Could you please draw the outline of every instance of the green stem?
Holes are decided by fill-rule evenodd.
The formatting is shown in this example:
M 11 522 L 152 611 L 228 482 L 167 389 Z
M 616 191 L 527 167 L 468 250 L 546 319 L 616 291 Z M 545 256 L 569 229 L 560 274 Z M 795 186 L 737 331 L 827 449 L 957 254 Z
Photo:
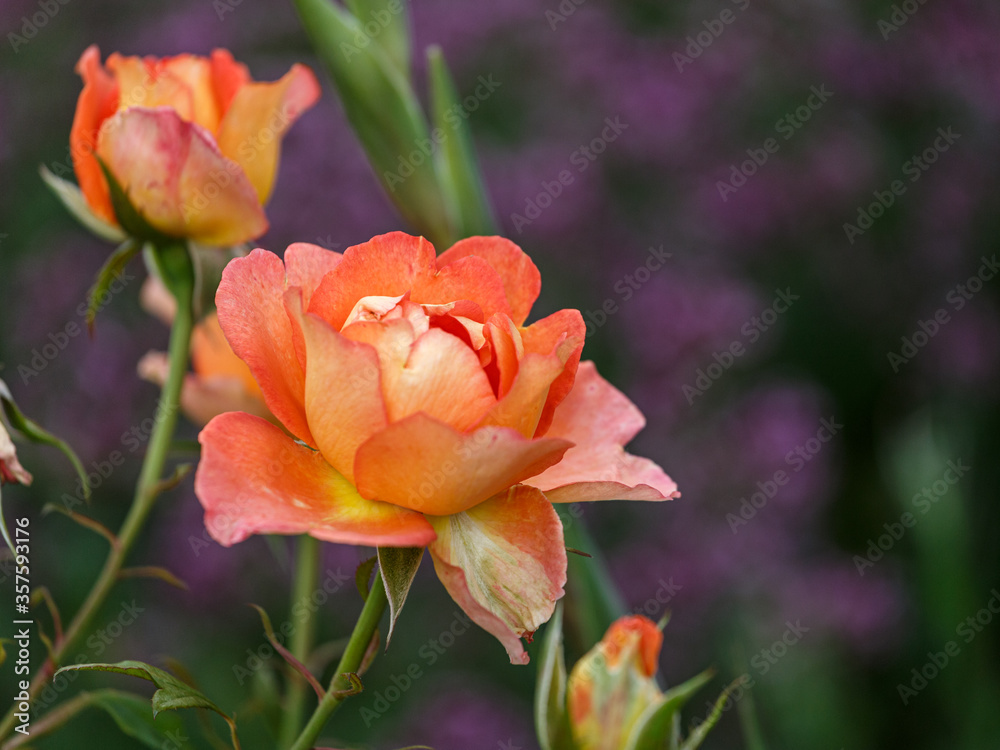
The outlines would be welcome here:
M 54 645 L 49 658 L 34 677 L 29 688 L 29 696 L 33 701 L 73 645 L 87 629 L 103 604 L 117 580 L 127 556 L 137 539 L 154 504 L 178 416 L 180 395 L 188 363 L 189 344 L 193 325 L 192 303 L 193 277 L 180 273 L 172 286 L 177 300 L 177 311 L 171 332 L 169 348 L 169 373 L 163 388 L 148 449 L 145 456 L 131 507 L 117 537 L 118 543 L 111 550 L 98 579 L 67 629 L 62 640 Z M 14 708 L 10 709 L 0 726 L 0 739 L 6 737 L 15 725 Z
M 313 607 L 303 607 L 301 616 L 297 612 L 301 602 L 308 600 L 316 590 L 319 574 L 320 542 L 307 534 L 298 537 L 296 562 L 290 618 L 295 625 L 291 638 L 290 651 L 301 663 L 306 664 L 315 640 L 316 620 L 313 616 Z M 279 737 L 279 746 L 284 747 L 292 742 L 300 731 L 309 685 L 294 669 L 288 667 L 289 684 Z
M 337 667 L 327 692 L 320 702 L 305 728 L 288 750 L 311 750 L 314 744 L 330 717 L 343 701 L 345 697 L 342 692 L 350 687 L 350 681 L 343 675 L 357 672 L 387 605 L 386 593 L 380 580 L 376 578 L 352 634 L 346 649 Z

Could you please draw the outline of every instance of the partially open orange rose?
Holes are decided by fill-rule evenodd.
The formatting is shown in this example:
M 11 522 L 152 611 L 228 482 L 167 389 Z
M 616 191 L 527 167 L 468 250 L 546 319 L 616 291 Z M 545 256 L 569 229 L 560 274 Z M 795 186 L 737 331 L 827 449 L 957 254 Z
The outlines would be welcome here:
M 111 55 L 102 67 L 98 48 L 92 45 L 82 55 L 76 67 L 84 82 L 71 130 L 71 152 L 78 181 L 89 208 L 106 223 L 117 224 L 108 185 L 97 158 L 101 159 L 147 223 L 167 235 L 192 239 L 210 245 L 234 245 L 264 234 L 268 224 L 261 206 L 268 200 L 275 180 L 283 135 L 300 114 L 311 107 L 319 97 L 319 85 L 309 68 L 297 64 L 279 81 L 267 83 L 252 82 L 246 67 L 235 62 L 228 51 L 215 50 L 209 58 L 188 55 L 159 59 Z
M 231 349 L 220 327 L 217 313 L 213 311 L 195 325 L 190 342 L 190 354 L 194 372 L 185 377 L 180 400 L 181 409 L 192 422 L 203 425 L 219 414 L 232 411 L 242 411 L 274 420 L 264 403 L 260 389 L 247 366 Z M 172 325 L 176 312 L 176 302 L 163 283 L 151 276 L 142 287 L 140 298 L 143 307 L 168 325 Z M 138 372 L 140 377 L 163 387 L 169 371 L 169 360 L 165 351 L 149 351 L 138 363 Z
M 465 612 L 504 644 L 513 662 L 528 661 L 519 637 L 529 636 L 550 616 L 566 580 L 566 554 L 561 523 L 550 503 L 610 499 L 662 500 L 676 495 L 676 484 L 653 462 L 626 454 L 622 448 L 645 423 L 637 408 L 599 376 L 591 363 L 578 363 L 586 329 L 579 311 L 565 309 L 527 326 L 525 321 L 540 289 L 540 275 L 531 260 L 513 243 L 493 236 L 461 240 L 439 257 L 425 239 L 394 232 L 350 248 L 342 255 L 305 244 L 289 246 L 284 259 L 260 249 L 227 265 L 217 295 L 219 323 L 233 349 L 250 368 L 272 413 L 288 431 L 247 413 L 227 413 L 212 419 L 199 436 L 204 449 L 194 488 L 206 511 L 206 528 L 220 543 L 230 545 L 256 533 L 304 533 L 333 542 L 389 546 L 427 546 L 440 579 Z

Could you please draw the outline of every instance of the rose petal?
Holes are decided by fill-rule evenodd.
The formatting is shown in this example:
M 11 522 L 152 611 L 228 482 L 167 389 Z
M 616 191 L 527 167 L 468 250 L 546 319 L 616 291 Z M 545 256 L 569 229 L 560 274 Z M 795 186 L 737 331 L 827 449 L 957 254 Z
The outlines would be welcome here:
M 291 433 L 311 445 L 315 445 L 305 414 L 305 376 L 295 351 L 292 325 L 287 314 L 283 297 L 285 280 L 284 267 L 277 255 L 257 248 L 246 257 L 233 259 L 224 269 L 216 297 L 219 322 L 233 351 L 246 363 L 260 388 L 268 408 Z
M 509 391 L 518 373 L 519 362 L 524 353 L 523 345 L 519 331 L 507 315 L 497 314 L 492 316 L 483 328 L 484 338 L 490 344 L 492 360 L 486 370 L 493 385 L 498 398 L 504 397 Z
M 309 303 L 313 294 L 325 275 L 336 268 L 342 260 L 342 254 L 308 243 L 294 243 L 288 246 L 284 254 L 284 262 L 286 271 L 287 287 L 298 287 L 302 290 L 304 309 L 308 309 Z
M 234 379 L 241 384 L 243 392 L 263 402 L 263 396 L 260 388 L 249 368 L 233 351 L 225 337 L 219 322 L 217 312 L 213 312 L 196 325 L 192 333 L 190 348 L 193 369 L 202 377 L 215 377 L 219 376 Z
M 526 253 L 514 243 L 502 237 L 471 237 L 459 241 L 437 258 L 437 266 L 441 268 L 461 258 L 473 255 L 484 259 L 500 276 L 514 323 L 519 326 L 523 324 L 540 292 L 541 286 L 541 279 L 539 271 Z
M 429 548 L 437 574 L 453 598 L 476 623 L 498 638 L 507 650 L 512 664 L 526 664 L 529 660 L 520 641 L 521 636 L 530 639 L 536 629 L 552 615 L 556 601 L 563 596 L 567 564 L 562 525 L 552 506 L 539 491 L 523 486 L 513 487 L 462 513 L 429 519 L 438 536 Z
M 182 120 L 173 109 L 130 108 L 105 121 L 98 140 L 98 154 L 121 185 L 131 202 L 149 224 L 168 235 L 190 238 L 207 245 L 226 246 L 238 244 L 263 234 L 268 225 L 252 187 L 239 166 L 225 158 L 219 151 L 208 132 L 199 126 Z
M 224 112 L 228 110 L 237 92 L 247 83 L 251 80 L 247 67 L 240 63 L 236 62 L 228 50 L 220 49 L 214 49 L 211 54 L 210 60 L 212 84 L 219 112 Z
M 244 82 L 232 98 L 219 126 L 217 138 L 220 151 L 242 167 L 255 189 L 260 203 L 265 204 L 271 195 L 277 171 L 282 137 L 303 112 L 312 107 L 321 94 L 316 77 L 308 67 L 296 63 L 284 77 L 274 83 Z
M 566 363 L 563 371 L 552 384 L 549 390 L 544 408 L 538 422 L 536 435 L 540 436 L 546 434 L 551 424 L 555 410 L 572 389 L 586 334 L 586 328 L 581 314 L 578 310 L 564 309 L 538 321 L 530 326 L 520 330 L 525 353 L 551 354 L 558 347 L 561 352 L 560 357 Z
M 386 410 L 382 395 L 378 357 L 373 347 L 349 340 L 315 315 L 305 314 L 300 317 L 306 350 L 305 406 L 310 429 L 315 438 L 317 446 L 329 462 L 350 480 L 354 481 L 355 454 L 362 443 L 387 424 Z
M 336 330 L 342 329 L 349 315 L 359 300 L 369 296 L 399 297 L 409 292 L 417 276 L 426 269 L 434 267 L 435 253 L 433 246 L 422 237 L 413 237 L 400 231 L 378 236 L 363 244 L 347 248 L 339 265 L 323 279 L 313 296 L 307 309 L 323 318 Z
M 400 508 L 362 498 L 348 481 L 324 460 L 322 455 L 297 443 L 275 426 L 257 417 L 240 413 L 226 413 L 215 418 L 201 431 L 202 454 L 195 480 L 195 491 L 206 512 L 205 523 L 210 534 L 221 544 L 229 546 L 255 533 L 308 534 L 320 540 L 349 544 L 403 546 L 424 546 L 436 537 L 433 529 L 423 516 Z
M 101 64 L 98 45 L 91 45 L 82 54 L 76 66 L 76 72 L 82 77 L 84 85 L 79 97 L 70 135 L 70 148 L 77 180 L 90 208 L 104 220 L 117 226 L 117 221 L 110 198 L 109 190 L 100 167 L 94 155 L 101 124 L 116 112 L 118 105 L 118 84 Z
M 528 440 L 514 430 L 501 427 L 484 427 L 469 433 L 463 433 L 421 412 L 390 425 L 370 438 L 358 448 L 355 460 L 355 480 L 362 495 L 434 515 L 446 515 L 467 510 L 528 477 L 557 462 L 572 443 L 558 439 Z
M 486 319 L 497 313 L 501 313 L 510 316 L 511 312 L 500 276 L 484 259 L 474 256 L 469 256 L 454 261 L 436 269 L 432 266 L 425 269 L 414 279 L 411 296 L 414 302 L 425 304 L 444 304 L 460 300 L 472 300 L 480 306 Z
M 528 439 L 535 435 L 551 384 L 558 378 L 565 368 L 565 363 L 557 354 L 545 355 L 528 353 L 519 361 L 517 375 L 508 393 L 502 398 L 497 403 L 483 419 L 479 426 L 494 425 L 508 427 L 516 430 Z
M 16 448 L 4 425 L 0 421 L 0 484 L 7 482 L 30 485 L 33 479 L 31 474 L 25 470 L 19 461 L 16 452 Z
M 642 414 L 629 399 L 600 376 L 592 362 L 582 362 L 579 368 L 574 388 L 556 411 L 548 436 L 564 438 L 575 443 L 560 463 L 527 480 L 528 484 L 542 489 L 551 502 L 573 502 L 614 499 L 633 500 L 660 500 L 678 497 L 677 486 L 653 461 L 627 454 L 622 447 L 646 424 Z

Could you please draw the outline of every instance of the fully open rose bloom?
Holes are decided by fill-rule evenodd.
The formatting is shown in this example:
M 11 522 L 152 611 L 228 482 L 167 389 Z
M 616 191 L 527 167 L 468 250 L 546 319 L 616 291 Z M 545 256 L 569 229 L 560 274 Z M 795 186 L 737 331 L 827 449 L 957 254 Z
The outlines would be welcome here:
M 270 83 L 252 82 L 245 66 L 234 61 L 228 50 L 214 50 L 209 58 L 187 55 L 159 59 L 111 55 L 102 67 L 98 48 L 92 45 L 82 55 L 76 67 L 84 82 L 71 130 L 71 152 L 78 182 L 89 207 L 103 221 L 117 225 L 108 185 L 97 157 L 102 161 L 147 223 L 160 232 L 218 246 L 238 244 L 262 235 L 269 226 L 261 205 L 267 202 L 275 181 L 283 135 L 300 114 L 311 107 L 319 97 L 319 85 L 309 68 L 297 64 L 280 80 Z
M 327 541 L 366 545 L 427 547 L 441 581 L 470 618 L 501 640 L 514 663 L 528 662 L 521 640 L 549 618 L 567 577 L 562 524 L 550 503 L 611 499 L 659 500 L 677 496 L 675 483 L 653 462 L 624 453 L 623 447 L 645 424 L 635 405 L 598 375 L 592 363 L 579 361 L 586 328 L 578 310 L 563 310 L 525 327 L 525 321 L 540 289 L 540 275 L 531 260 L 514 244 L 497 236 L 463 239 L 439 257 L 425 239 L 392 232 L 337 254 L 305 243 L 290 246 L 283 260 L 261 248 L 227 265 L 217 295 L 219 322 L 229 342 L 256 378 L 268 408 L 285 429 L 246 413 L 227 413 L 214 418 L 199 435 L 203 450 L 195 484 L 211 535 L 226 546 L 255 533 L 308 534 Z

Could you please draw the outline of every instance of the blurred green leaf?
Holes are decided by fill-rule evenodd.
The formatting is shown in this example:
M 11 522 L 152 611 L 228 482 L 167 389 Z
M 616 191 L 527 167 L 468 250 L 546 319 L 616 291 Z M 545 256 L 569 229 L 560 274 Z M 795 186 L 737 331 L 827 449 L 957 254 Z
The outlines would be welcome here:
M 463 110 L 440 46 L 433 46 L 428 49 L 428 72 L 432 118 L 435 128 L 433 134 L 439 142 L 439 149 L 434 153 L 443 193 L 448 203 L 453 225 L 459 238 L 480 235 L 494 235 L 498 231 L 482 178 L 468 120 L 458 115 Z
M 120 228 L 104 220 L 91 210 L 78 186 L 52 173 L 44 164 L 38 169 L 43 180 L 70 213 L 87 229 L 99 237 L 117 243 L 123 242 L 127 236 Z
M 390 613 L 390 624 L 386 639 L 386 650 L 388 650 L 396 621 L 400 614 L 424 554 L 424 547 L 408 547 L 404 548 L 388 547 L 378 547 L 377 553 L 380 576 L 388 598 Z
M 56 675 L 66 672 L 89 671 L 103 671 L 133 676 L 150 681 L 158 688 L 152 697 L 152 710 L 154 719 L 161 711 L 185 708 L 203 708 L 213 711 L 222 717 L 229 726 L 234 749 L 239 750 L 240 746 L 234 720 L 209 699 L 201 693 L 164 670 L 139 661 L 127 660 L 115 664 L 99 663 L 78 664 L 63 667 L 57 671 Z
M 678 750 L 694 750 L 699 747 L 707 736 L 708 732 L 718 723 L 724 711 L 725 702 L 729 699 L 730 693 L 744 683 L 744 677 L 740 677 L 725 688 L 716 701 L 711 712 L 707 718 L 695 728 Z
M 453 235 L 432 158 L 433 146 L 426 121 L 416 96 L 409 84 L 379 44 L 369 44 L 360 50 L 353 41 L 364 29 L 355 17 L 328 0 L 294 0 L 303 24 L 319 56 L 324 62 L 339 92 L 347 117 L 359 138 L 379 179 L 404 218 L 441 250 L 451 245 Z
M 391 62 L 407 81 L 411 81 L 411 60 L 409 15 L 406 0 L 345 0 L 346 4 L 363 28 L 364 36 L 355 40 L 365 46 L 373 42 L 379 44 Z
M 65 455 L 76 471 L 83 487 L 85 499 L 90 499 L 90 489 L 87 479 L 87 474 L 81 462 L 69 445 L 45 430 L 35 422 L 24 416 L 15 403 L 11 394 L 5 382 L 0 379 L 0 404 L 8 424 L 31 442 L 55 447 Z

